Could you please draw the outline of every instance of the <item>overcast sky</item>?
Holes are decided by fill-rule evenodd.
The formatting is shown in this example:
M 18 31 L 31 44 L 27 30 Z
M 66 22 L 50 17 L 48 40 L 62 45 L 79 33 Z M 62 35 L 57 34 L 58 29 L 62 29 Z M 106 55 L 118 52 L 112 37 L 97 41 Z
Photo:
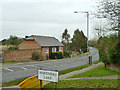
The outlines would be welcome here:
M 74 33 L 74 30 L 79 29 L 79 30 L 83 30 L 84 34 L 87 35 L 86 31 L 86 15 L 85 13 L 81 13 L 75 14 L 74 11 L 94 11 L 96 8 L 96 0 L 4 0 L 2 1 L 1 2 L 0 14 L 0 18 L 2 25 L 2 35 L 1 39 L 7 38 L 11 35 L 15 35 L 19 37 L 24 37 L 27 35 L 36 35 L 51 36 L 55 37 L 60 40 L 61 40 L 61 36 L 63 32 L 67 27 L 68 31 L 68 32 L 71 36 L 72 37 Z M 93 38 L 94 37 L 93 30 L 92 30 L 95 23 L 95 21 L 90 15 L 90 26 L 89 31 L 90 29 L 90 34 L 89 39 Z M 1 33 L 0 35 L 1 37 Z

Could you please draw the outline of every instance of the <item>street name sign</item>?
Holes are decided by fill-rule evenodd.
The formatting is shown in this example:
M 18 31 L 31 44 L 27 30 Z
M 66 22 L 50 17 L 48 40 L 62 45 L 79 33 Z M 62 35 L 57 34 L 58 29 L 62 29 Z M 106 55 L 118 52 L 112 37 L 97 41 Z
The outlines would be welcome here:
M 58 82 L 58 77 L 59 79 L 58 72 L 56 71 L 52 71 L 42 70 L 38 70 L 38 78 L 39 80 L 43 80 L 53 82 Z

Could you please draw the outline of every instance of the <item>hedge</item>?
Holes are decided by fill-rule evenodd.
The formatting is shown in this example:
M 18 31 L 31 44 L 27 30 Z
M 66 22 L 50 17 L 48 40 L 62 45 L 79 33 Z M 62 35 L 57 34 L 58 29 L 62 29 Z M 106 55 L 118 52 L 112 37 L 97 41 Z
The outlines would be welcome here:
M 118 35 L 114 34 L 111 35 L 107 37 L 103 37 L 99 39 L 99 41 L 98 45 L 99 43 L 98 47 L 100 59 L 101 60 L 106 64 L 108 64 L 112 63 L 118 65 L 120 65 L 120 42 L 118 38 Z
M 63 56 L 62 52 L 52 52 L 52 59 L 59 59 L 63 58 Z

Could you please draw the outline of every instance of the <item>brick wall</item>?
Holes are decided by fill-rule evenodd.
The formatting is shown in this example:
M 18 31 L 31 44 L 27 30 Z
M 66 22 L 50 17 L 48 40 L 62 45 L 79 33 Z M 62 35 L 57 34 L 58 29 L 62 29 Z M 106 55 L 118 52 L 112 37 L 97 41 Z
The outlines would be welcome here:
M 120 66 L 116 66 L 115 64 L 108 64 L 107 63 L 106 68 L 117 72 L 120 72 Z
M 19 46 L 19 49 L 32 49 L 41 48 L 41 47 L 36 41 L 32 40 L 25 40 L 27 41 L 23 41 Z
M 25 49 L 21 50 L 14 50 L 6 51 L 8 50 L 4 51 L 3 58 L 4 56 L 4 62 L 14 61 L 18 62 L 19 61 L 24 61 L 30 59 L 31 59 L 32 55 L 33 52 L 37 51 L 41 51 L 41 49 Z
M 43 57 L 44 57 L 48 56 L 49 58 L 49 47 L 43 47 L 42 49 L 42 53 Z M 48 51 L 48 53 L 46 53 L 46 48 Z

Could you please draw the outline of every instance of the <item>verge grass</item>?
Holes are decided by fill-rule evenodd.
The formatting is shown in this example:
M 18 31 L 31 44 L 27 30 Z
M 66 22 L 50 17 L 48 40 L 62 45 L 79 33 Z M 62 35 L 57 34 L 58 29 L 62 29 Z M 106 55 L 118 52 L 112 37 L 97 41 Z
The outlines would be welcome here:
M 105 68 L 104 64 L 100 66 L 91 70 L 78 74 L 74 75 L 68 78 L 74 78 L 87 77 L 96 77 L 107 76 L 118 75 L 118 72 L 112 71 L 108 69 Z
M 16 64 L 16 62 L 6 62 L 4 63 L 0 63 L 1 64 Z
M 24 80 L 28 78 L 29 77 L 25 77 L 25 78 L 18 79 L 4 83 L 0 86 L 5 87 L 10 86 L 17 85 L 23 81 Z
M 72 72 L 73 71 L 79 70 L 85 68 L 89 66 L 92 66 L 90 65 L 82 65 L 84 66 L 80 66 L 73 68 L 67 69 L 59 72 L 59 75 L 61 75 Z
M 91 79 L 93 80 L 89 79 L 83 79 L 79 80 L 63 80 L 58 82 L 57 84 L 57 88 L 72 88 L 70 89 L 74 88 L 72 89 L 77 88 L 118 88 L 119 87 L 118 82 L 118 80 L 116 79 Z M 53 83 L 49 83 L 45 85 L 44 84 L 44 88 L 55 88 L 55 84 Z

